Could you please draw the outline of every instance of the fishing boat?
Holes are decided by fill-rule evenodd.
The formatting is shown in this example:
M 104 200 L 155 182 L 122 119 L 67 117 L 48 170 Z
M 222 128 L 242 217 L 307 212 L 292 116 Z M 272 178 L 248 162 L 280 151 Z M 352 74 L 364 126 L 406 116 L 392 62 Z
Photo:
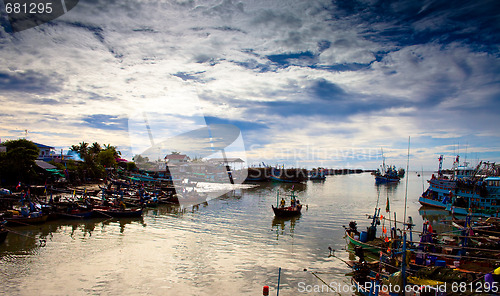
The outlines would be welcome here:
M 106 217 L 123 218 L 132 218 L 141 217 L 142 215 L 142 209 L 121 209 L 110 207 L 101 207 L 94 209 L 94 210 L 98 215 Z
M 280 217 L 283 218 L 296 216 L 301 215 L 302 204 L 301 206 L 299 203 L 299 205 L 287 207 L 279 208 L 281 207 L 274 207 L 272 204 L 272 208 L 276 217 Z
M 326 180 L 326 175 L 325 170 L 321 169 L 317 169 L 319 170 L 313 170 L 309 172 L 309 180 L 317 180 L 321 181 L 322 180 Z
M 466 182 L 472 178 L 475 170 L 466 163 L 463 165 L 458 165 L 459 158 L 458 155 L 451 171 L 453 175 L 449 176 L 444 174 L 444 170 L 442 169 L 443 155 L 439 156 L 439 167 L 437 172 L 437 176 L 433 174 L 430 180 L 428 180 L 429 186 L 427 190 L 418 198 L 421 205 L 443 209 L 446 209 L 447 205 L 451 203 L 453 195 L 457 187 L 457 182 Z
M 454 215 L 463 215 L 461 216 L 471 215 L 474 217 L 500 217 L 500 177 L 487 177 L 482 180 L 467 182 L 458 182 L 456 190 L 451 202 L 447 204 L 446 209 Z
M 280 202 L 279 199 L 279 192 L 278 190 L 277 197 L 277 207 L 272 206 L 273 211 L 276 217 L 283 218 L 292 217 L 301 215 L 301 212 L 302 206 L 295 196 L 294 191 L 291 192 L 290 197 L 290 201 L 291 205 L 287 207 L 285 205 L 285 200 L 283 197 Z
M 375 237 L 376 235 L 376 226 L 378 222 L 378 217 L 374 216 L 371 226 L 367 228 L 367 231 L 358 232 L 357 228 L 357 224 L 354 220 L 349 223 L 349 228 L 344 227 L 347 239 L 349 243 L 355 246 L 360 246 L 365 250 L 370 252 L 374 254 L 378 254 L 381 250 L 381 249 L 385 248 L 385 244 L 384 240 Z M 377 215 L 377 211 L 376 209 L 375 215 Z M 380 212 L 380 209 L 377 210 Z
M 296 183 L 304 182 L 308 180 L 308 174 L 306 169 L 290 168 L 292 169 L 278 168 L 271 168 L 271 172 L 270 179 L 277 182 Z
M 394 183 L 398 183 L 403 176 L 404 178 L 405 170 L 401 168 L 397 171 L 395 166 L 386 166 L 385 162 L 385 158 L 382 150 L 383 165 L 382 163 L 381 168 L 376 170 L 373 174 L 375 176 L 375 180 L 376 184 Z
M 271 168 L 266 166 L 264 167 L 249 167 L 248 170 L 248 174 L 246 178 L 247 183 L 248 182 L 259 182 L 268 181 L 270 177 Z
M 94 215 L 94 211 L 90 209 L 72 209 L 65 212 L 62 212 L 58 213 L 60 217 L 67 219 L 89 219 L 93 217 Z
M 21 215 L 14 215 L 11 217 L 6 217 L 3 219 L 7 222 L 6 223 L 7 226 L 11 226 L 28 225 L 41 224 L 47 221 L 49 215 L 45 215 L 40 212 L 31 212 L 33 213 L 29 213 L 27 216 Z

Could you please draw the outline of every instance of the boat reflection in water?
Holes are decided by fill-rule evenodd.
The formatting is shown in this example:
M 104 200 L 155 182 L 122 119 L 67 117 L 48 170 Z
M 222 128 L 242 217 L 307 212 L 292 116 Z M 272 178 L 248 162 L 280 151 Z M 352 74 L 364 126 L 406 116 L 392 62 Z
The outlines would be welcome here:
M 134 218 L 95 218 L 88 220 L 81 221 L 71 220 L 60 220 L 43 224 L 37 227 L 29 226 L 25 226 L 12 228 L 9 235 L 1 247 L 2 253 L 7 254 L 19 255 L 36 253 L 38 249 L 42 248 L 49 244 L 53 243 L 54 234 L 59 233 L 67 233 L 72 240 L 83 240 L 90 239 L 95 232 L 102 233 L 115 229 L 115 226 L 119 226 L 119 233 L 122 234 L 125 232 L 126 226 L 133 223 L 140 224 L 144 227 L 146 226 L 141 216 Z
M 449 214 L 445 209 L 440 209 L 432 207 L 421 206 L 419 209 L 419 213 L 424 220 L 428 220 L 431 225 L 433 229 L 440 233 L 446 232 L 451 230 L 451 216 Z M 450 222 L 446 222 L 449 220 Z
M 279 217 L 275 217 L 272 221 L 272 228 L 276 233 L 276 240 L 278 240 L 280 235 L 281 236 L 288 236 L 293 237 L 294 235 L 295 227 L 298 222 L 299 222 L 300 218 L 300 216 L 297 216 L 293 217 L 284 217 L 286 218 Z

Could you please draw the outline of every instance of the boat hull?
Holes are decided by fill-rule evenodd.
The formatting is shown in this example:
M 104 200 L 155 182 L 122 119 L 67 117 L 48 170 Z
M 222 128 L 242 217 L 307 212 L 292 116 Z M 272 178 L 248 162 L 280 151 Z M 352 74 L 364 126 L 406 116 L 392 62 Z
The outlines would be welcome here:
M 300 205 L 298 206 L 293 207 L 277 208 L 273 206 L 272 207 L 272 208 L 276 217 L 284 218 L 297 216 L 301 215 L 301 210 L 302 206 Z
M 435 208 L 446 209 L 446 204 L 443 204 L 441 201 L 423 197 L 421 196 L 419 199 L 419 203 L 425 206 L 433 207 Z
M 6 222 L 7 222 L 7 226 L 15 226 L 28 225 L 41 224 L 46 222 L 49 216 L 50 215 L 40 215 L 42 216 L 34 217 L 19 217 L 5 218 Z
M 107 217 L 120 218 L 132 218 L 141 217 L 142 215 L 142 209 L 130 209 L 126 210 L 106 209 L 95 209 L 94 211 L 101 216 Z
M 364 243 L 360 241 L 355 239 L 348 234 L 346 234 L 346 236 L 351 244 L 352 244 L 356 246 L 360 246 L 365 250 L 373 253 L 378 255 L 381 250 L 381 248 L 370 244 Z
M 400 178 L 398 177 L 392 178 L 381 176 L 376 176 L 375 179 L 376 183 L 382 184 L 385 183 L 396 183 L 400 181 Z

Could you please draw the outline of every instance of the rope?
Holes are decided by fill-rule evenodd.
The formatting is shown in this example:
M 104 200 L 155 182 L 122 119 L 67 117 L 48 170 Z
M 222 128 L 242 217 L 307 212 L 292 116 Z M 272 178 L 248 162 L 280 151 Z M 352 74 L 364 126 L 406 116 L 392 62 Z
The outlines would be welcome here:
M 327 283 L 322 279 L 314 272 L 311 272 L 312 276 L 313 275 L 324 284 L 333 292 L 337 292 L 333 290 L 328 283 Z
M 6 227 L 4 226 L 5 229 L 9 231 L 9 233 L 13 233 L 17 235 L 27 237 L 33 239 L 38 239 L 34 236 L 32 236 L 20 233 L 16 231 L 12 230 L 12 228 Z M 45 247 L 46 245 L 46 241 L 47 240 L 39 238 L 40 246 L 41 247 Z

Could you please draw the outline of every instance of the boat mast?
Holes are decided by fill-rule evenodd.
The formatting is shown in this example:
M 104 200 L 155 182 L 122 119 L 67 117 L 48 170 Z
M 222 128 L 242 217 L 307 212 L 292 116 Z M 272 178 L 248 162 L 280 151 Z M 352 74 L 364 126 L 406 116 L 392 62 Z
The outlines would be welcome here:
M 406 229 L 405 224 L 404 224 L 403 225 L 403 248 L 402 261 L 401 270 L 403 282 L 403 285 L 402 290 L 405 291 L 406 285 Z M 405 192 L 404 213 L 404 217 L 403 224 L 406 221 L 407 217 L 406 218 L 407 206 L 408 184 L 408 175 L 410 174 L 406 174 L 406 183 Z M 408 143 L 407 164 L 407 173 L 409 170 L 410 147 L 410 136 L 408 139 Z

